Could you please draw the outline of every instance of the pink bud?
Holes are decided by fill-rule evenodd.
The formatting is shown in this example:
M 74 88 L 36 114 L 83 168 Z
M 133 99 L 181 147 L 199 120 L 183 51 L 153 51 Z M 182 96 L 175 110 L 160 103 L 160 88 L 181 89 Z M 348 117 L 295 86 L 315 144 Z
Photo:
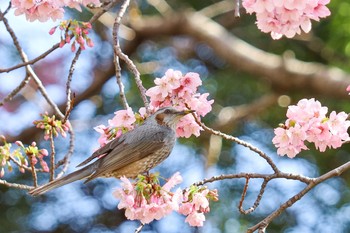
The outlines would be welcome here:
M 32 142 L 31 145 L 31 146 L 35 147 L 36 146 L 36 142 Z
M 84 22 L 83 25 L 83 27 L 90 29 L 92 28 L 92 26 L 90 22 Z
M 1 162 L 1 166 L 5 166 L 6 164 L 6 159 L 4 157 Z
M 15 144 L 21 147 L 24 147 L 23 143 L 20 141 L 16 141 Z
M 30 159 L 31 161 L 34 165 L 38 162 L 36 157 L 35 156 L 31 156 Z
M 1 168 L 0 174 L 0 178 L 4 176 L 5 173 L 4 168 Z
M 88 38 L 86 42 L 88 43 L 86 44 L 90 47 L 93 47 L 94 45 L 94 44 L 90 38 Z
M 50 137 L 49 134 L 45 134 L 44 136 L 44 140 L 47 140 L 45 141 L 49 140 Z
M 81 32 L 81 28 L 77 26 L 75 29 L 75 33 L 78 34 L 82 33 Z
M 44 171 L 45 172 L 49 172 L 49 168 L 47 164 L 44 160 L 40 160 L 40 164 L 42 167 Z
M 40 154 L 44 156 L 48 156 L 48 151 L 45 149 L 41 149 L 39 152 Z
M 84 45 L 85 42 L 83 37 L 81 36 L 80 35 L 77 39 L 77 41 L 80 45 Z
M 65 37 L 65 41 L 66 43 L 70 43 L 71 38 L 68 33 L 67 35 L 66 33 Z
M 76 51 L 76 46 L 74 41 L 71 46 L 71 51 L 74 52 Z
M 53 35 L 55 32 L 57 28 L 57 26 L 56 26 L 52 28 L 51 28 L 49 32 L 50 35 Z
M 84 44 L 80 44 L 80 48 L 81 50 L 85 50 L 86 49 Z
M 65 45 L 65 41 L 62 39 L 60 42 L 59 47 L 61 48 Z

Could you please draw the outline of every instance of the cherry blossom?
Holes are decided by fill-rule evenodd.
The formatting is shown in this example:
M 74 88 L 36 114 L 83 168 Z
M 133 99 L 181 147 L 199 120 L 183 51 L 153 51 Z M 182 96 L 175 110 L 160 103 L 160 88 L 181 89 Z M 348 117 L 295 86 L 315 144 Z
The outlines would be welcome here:
M 196 92 L 198 91 L 198 87 L 203 84 L 198 73 L 190 72 L 184 75 L 179 71 L 168 69 L 162 78 L 156 78 L 154 82 L 156 86 L 150 88 L 146 91 L 146 95 L 150 97 L 150 104 L 153 109 L 157 109 L 161 107 L 173 106 L 179 110 L 183 110 L 189 108 L 196 111 L 197 118 L 200 120 L 200 116 L 204 116 L 211 111 L 214 100 L 208 100 L 209 93 L 201 94 Z M 176 131 L 177 137 L 184 137 L 188 138 L 192 135 L 199 136 L 202 129 L 196 122 L 192 115 L 187 115 L 180 120 L 177 126 Z
M 242 3 L 243 6 L 249 14 L 256 13 L 257 23 L 258 28 L 265 33 L 271 33 L 272 39 L 279 39 L 284 35 L 289 38 L 293 37 L 297 34 L 301 34 L 301 30 L 307 33 L 311 30 L 311 20 L 319 21 L 320 18 L 324 18 L 330 15 L 330 11 L 326 6 L 330 0 L 287 0 L 283 1 L 269 0 L 243 0 Z
M 136 120 L 135 116 L 131 108 L 129 108 L 125 110 L 120 110 L 115 112 L 115 116 L 110 120 L 108 122 L 110 126 L 117 127 L 121 127 L 125 128 L 129 130 L 133 128 L 133 125 Z
M 50 19 L 54 21 L 63 18 L 64 12 L 64 7 L 68 7 L 77 9 L 77 10 L 81 11 L 81 5 L 85 6 L 89 4 L 100 5 L 100 0 L 65 0 L 61 1 L 57 0 L 11 0 L 12 7 L 15 8 L 15 15 L 19 15 L 24 14 L 28 21 L 33 21 L 38 20 L 44 22 Z
M 38 128 L 44 130 L 44 138 L 45 140 L 49 140 L 51 134 L 56 137 L 60 134 L 63 138 L 67 136 L 67 131 L 69 130 L 70 126 L 69 122 L 67 120 L 64 124 L 61 120 L 57 120 L 55 115 L 54 115 L 50 117 L 47 112 L 45 114 L 41 114 L 42 119 L 40 120 L 36 120 L 32 123 Z
M 205 217 L 204 213 L 210 212 L 209 204 L 209 200 L 218 201 L 218 195 L 217 190 L 210 190 L 206 187 L 192 186 L 186 190 L 183 197 L 183 201 L 179 209 L 179 213 L 187 216 L 185 220 L 189 225 L 198 227 L 203 225 L 204 220 L 205 222 Z
M 184 191 L 178 189 L 174 192 L 171 191 L 174 187 L 182 182 L 182 176 L 177 172 L 161 187 L 159 183 L 159 176 L 156 174 L 151 174 L 148 176 L 144 176 L 140 175 L 134 183 L 124 177 L 121 178 L 121 188 L 119 188 L 114 192 L 114 196 L 120 200 L 118 207 L 120 209 L 125 209 L 125 216 L 131 220 L 140 220 L 144 225 L 154 220 L 158 220 L 168 215 L 173 211 L 176 211 L 186 216 L 185 222 L 188 222 L 192 226 L 203 226 L 203 222 L 205 221 L 205 216 L 204 214 L 210 211 L 209 204 L 209 200 L 217 201 L 218 197 L 217 190 L 210 190 L 206 187 L 192 186 Z
M 153 174 L 149 176 L 139 176 L 135 183 L 132 183 L 124 177 L 121 178 L 122 184 L 122 188 L 117 189 L 114 193 L 114 196 L 120 200 L 118 207 L 120 209 L 126 209 L 125 214 L 128 219 L 133 220 L 140 220 L 144 225 L 154 220 L 158 220 L 169 214 L 174 210 L 178 210 L 179 204 L 182 198 L 181 190 L 179 189 L 173 193 L 169 190 L 183 181 L 179 173 L 175 173 L 163 187 L 159 185 L 158 176 Z
M 272 141 L 278 149 L 277 152 L 280 155 L 286 155 L 291 158 L 295 157 L 299 153 L 303 150 L 308 150 L 308 148 L 305 144 L 305 142 L 314 143 L 315 147 L 320 151 L 323 152 L 328 148 L 339 148 L 342 144 L 350 139 L 349 135 L 347 131 L 350 125 L 350 121 L 347 120 L 348 116 L 349 115 L 344 112 L 337 113 L 333 110 L 327 118 L 328 108 L 322 106 L 320 102 L 313 99 L 303 99 L 299 101 L 297 105 L 288 106 L 287 119 L 284 125 L 274 130 L 275 136 Z

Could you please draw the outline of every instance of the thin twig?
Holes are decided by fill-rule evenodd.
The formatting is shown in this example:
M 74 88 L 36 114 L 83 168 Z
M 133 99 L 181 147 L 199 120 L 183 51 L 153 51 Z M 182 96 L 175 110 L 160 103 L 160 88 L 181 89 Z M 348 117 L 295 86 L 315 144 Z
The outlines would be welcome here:
M 119 87 L 119 93 L 124 109 L 130 108 L 127 102 L 124 90 L 124 86 L 121 79 L 121 68 L 119 62 L 119 58 L 117 54 L 118 49 L 120 50 L 119 36 L 118 36 L 121 20 L 130 2 L 130 0 L 125 0 L 120 9 L 114 22 L 113 29 L 113 39 L 114 59 L 113 59 L 115 67 L 115 71 L 117 83 Z
M 118 3 L 121 1 L 119 0 L 112 0 L 111 2 L 107 4 L 102 6 L 100 10 L 95 13 L 89 21 L 91 23 L 92 23 L 98 20 L 101 16 L 112 8 Z
M 271 223 L 273 219 L 274 219 L 291 206 L 299 200 L 307 193 L 317 185 L 333 177 L 338 176 L 339 176 L 344 172 L 350 169 L 350 162 L 348 162 L 328 172 L 323 175 L 316 178 L 309 180 L 311 181 L 305 188 L 282 204 L 279 208 L 272 213 L 261 221 L 247 230 L 247 233 L 251 233 L 257 230 L 264 229 Z
M 133 62 L 131 61 L 127 55 L 122 52 L 120 48 L 117 48 L 117 54 L 127 65 L 129 69 L 134 75 L 135 81 L 139 90 L 145 107 L 146 107 L 148 113 L 149 109 L 149 103 L 146 96 L 146 90 L 142 83 L 142 81 L 140 77 L 140 74 Z
M 135 229 L 135 233 L 140 233 L 144 225 L 142 222 L 139 227 Z
M 270 180 L 282 178 L 290 180 L 297 180 L 302 182 L 306 184 L 310 184 L 310 183 L 314 182 L 314 178 L 312 178 L 296 174 L 286 173 L 282 172 L 270 174 L 252 173 L 247 173 L 241 172 L 243 173 L 233 174 L 223 174 L 218 176 L 214 176 L 209 178 L 204 179 L 195 183 L 194 184 L 194 185 L 199 186 L 208 183 L 217 182 L 215 181 L 231 179 L 245 178 L 254 179 L 252 178 L 259 179 L 266 179 L 270 181 Z
M 27 73 L 31 76 L 36 83 L 39 90 L 48 103 L 54 110 L 57 116 L 58 115 L 63 120 L 64 116 L 55 103 L 51 99 L 46 91 L 46 90 L 41 81 L 37 76 L 33 70 L 29 65 L 26 65 L 26 69 Z M 9 33 L 20 56 L 23 61 L 26 62 L 28 61 L 27 56 L 20 45 L 16 35 L 10 26 L 7 19 L 4 17 L 3 19 L 6 29 Z
M 59 43 L 58 43 L 54 45 L 49 49 L 48 50 L 37 57 L 33 59 L 16 65 L 8 68 L 0 69 L 0 73 L 7 73 L 16 69 L 26 66 L 34 64 L 39 61 L 43 59 L 57 49 L 60 48 Z
M 243 206 L 242 208 L 244 200 L 245 199 L 249 184 L 249 182 L 250 178 L 248 177 L 246 177 L 246 181 L 243 189 L 240 201 L 238 207 L 240 212 L 243 213 L 244 213 Z
M 61 166 L 63 166 L 62 170 L 61 171 L 56 177 L 57 178 L 59 178 L 63 176 L 66 172 L 68 168 L 68 166 L 70 162 L 70 158 L 72 155 L 74 151 L 75 135 L 72 127 L 69 124 L 69 128 L 68 132 L 70 135 L 70 140 L 69 147 L 68 151 L 62 160 L 58 161 L 55 167 L 56 169 Z
M 32 168 L 22 164 L 15 159 L 12 155 L 9 155 L 9 159 L 14 162 L 17 166 L 31 172 L 32 170 Z M 36 172 L 46 172 L 42 169 L 41 169 L 35 168 Z
M 271 167 L 275 173 L 279 173 L 280 171 L 270 157 L 259 149 L 251 144 L 238 138 L 234 137 L 230 135 L 225 134 L 219 131 L 217 131 L 207 126 L 199 120 L 195 114 L 196 113 L 192 113 L 193 116 L 198 125 L 202 127 L 205 130 L 213 134 L 221 137 L 227 140 L 235 142 L 247 148 L 256 153 L 261 157 L 266 160 L 266 161 Z
M 26 75 L 26 76 L 18 86 L 10 93 L 0 102 L 0 106 L 3 106 L 6 102 L 11 101 L 13 97 L 17 95 L 28 83 L 31 78 L 31 76 L 30 75 Z
M 28 157 L 30 161 L 32 175 L 33 179 L 33 183 L 34 187 L 37 187 L 38 186 L 37 179 L 37 175 L 35 167 L 34 159 L 36 159 L 34 154 L 30 155 Z
M 0 184 L 4 185 L 11 188 L 16 188 L 26 190 L 30 190 L 34 188 L 33 186 L 23 185 L 25 184 L 10 183 L 5 180 L 0 179 Z
M 263 184 L 262 182 L 261 187 L 258 195 L 253 205 L 254 206 L 252 206 L 246 210 L 244 210 L 242 206 L 243 204 L 244 199 L 242 200 L 242 204 L 240 203 L 239 209 L 240 213 L 247 215 L 248 214 L 252 213 L 259 205 L 266 188 L 267 184 L 270 180 L 268 179 L 264 179 Z
M 0 10 L 0 21 L 2 21 L 4 17 L 8 12 L 11 8 L 11 4 L 12 6 L 11 1 L 9 1 L 9 4 L 5 11 L 2 13 Z
M 71 83 L 74 71 L 75 71 L 75 66 L 80 56 L 82 50 L 81 47 L 79 47 L 71 63 L 67 80 L 66 85 L 66 96 L 67 94 L 66 108 L 64 118 L 62 122 L 64 124 L 69 118 L 69 116 L 73 107 L 72 104 L 73 103 L 71 98 L 72 96 L 71 87 Z
M 51 129 L 49 136 L 50 142 L 51 155 L 50 156 L 50 177 L 49 181 L 53 181 L 55 176 L 55 146 L 54 144 L 53 133 Z

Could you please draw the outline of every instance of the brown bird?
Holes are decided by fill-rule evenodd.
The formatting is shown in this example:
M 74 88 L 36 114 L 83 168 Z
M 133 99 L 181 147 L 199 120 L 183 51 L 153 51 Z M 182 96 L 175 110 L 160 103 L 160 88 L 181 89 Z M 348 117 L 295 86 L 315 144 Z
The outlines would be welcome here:
M 29 193 L 34 196 L 40 195 L 50 190 L 78 180 L 86 178 L 85 183 L 99 177 L 114 177 L 118 178 L 124 176 L 131 178 L 135 178 L 139 174 L 147 172 L 167 158 L 172 150 L 176 140 L 175 133 L 176 125 L 181 118 L 187 114 L 195 112 L 191 110 L 179 111 L 171 107 L 167 107 L 160 109 L 146 119 L 143 124 L 113 140 L 93 153 L 90 157 L 78 165 L 78 167 L 86 165 L 86 166 L 68 175 L 48 183 L 32 190 Z M 93 159 L 97 159 L 94 162 L 90 163 Z

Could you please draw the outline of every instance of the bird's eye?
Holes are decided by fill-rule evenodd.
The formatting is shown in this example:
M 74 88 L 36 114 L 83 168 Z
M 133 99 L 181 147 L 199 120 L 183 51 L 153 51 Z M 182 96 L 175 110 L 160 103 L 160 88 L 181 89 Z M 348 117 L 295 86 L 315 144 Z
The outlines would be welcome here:
M 163 112 L 166 114 L 170 114 L 171 113 L 170 109 L 167 109 Z

